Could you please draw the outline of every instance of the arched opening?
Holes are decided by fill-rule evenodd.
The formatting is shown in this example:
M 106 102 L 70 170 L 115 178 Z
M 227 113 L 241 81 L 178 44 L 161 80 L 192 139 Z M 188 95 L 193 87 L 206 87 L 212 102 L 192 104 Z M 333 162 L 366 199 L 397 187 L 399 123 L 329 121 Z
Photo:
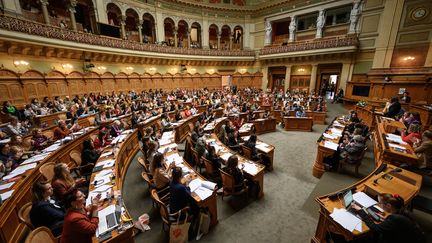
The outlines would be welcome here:
M 181 19 L 178 23 L 177 35 L 178 41 L 178 47 L 184 47 L 188 48 L 188 43 L 190 43 L 189 39 L 188 38 L 189 34 L 188 33 L 188 25 L 186 21 L 182 20 Z
M 93 3 L 91 0 L 79 0 L 76 5 L 75 10 L 76 10 L 75 17 L 77 24 L 77 30 L 79 31 L 81 30 L 85 32 L 93 33 L 97 33 L 96 21 L 96 17 L 94 8 Z
M 194 22 L 193 24 L 192 22 L 191 29 L 190 37 L 191 39 L 191 48 L 200 48 L 202 47 L 201 32 L 202 32 L 200 24 L 196 22 Z
M 125 23 L 126 37 L 128 40 L 139 41 L 139 35 L 137 25 L 139 22 L 139 17 L 137 13 L 134 9 L 133 9 L 130 8 L 126 10 L 126 16 Z
M 42 12 L 42 8 L 41 3 L 37 0 L 19 0 L 22 11 L 23 16 L 27 19 L 32 20 L 38 22 L 44 23 L 44 20 Z
M 212 49 L 218 49 L 218 36 L 219 32 L 218 28 L 215 24 L 211 24 L 209 27 L 209 48 Z
M 220 48 L 218 49 L 227 50 L 229 49 L 231 33 L 231 28 L 229 26 L 225 25 L 221 28 L 221 33 Z
M 243 49 L 243 28 L 240 26 L 235 26 L 233 33 L 233 49 Z
M 155 23 L 154 19 L 152 15 L 148 13 L 145 13 L 143 16 L 142 32 L 143 36 L 143 42 L 146 43 L 155 43 L 156 40 L 155 35 Z
M 107 6 L 108 23 L 111 25 L 118 26 L 120 26 L 121 11 L 119 7 L 115 4 L 113 3 L 109 3 Z
M 164 21 L 164 26 L 165 40 L 165 44 L 169 46 L 175 46 L 175 40 L 174 33 L 175 25 L 174 21 L 170 18 L 166 18 Z

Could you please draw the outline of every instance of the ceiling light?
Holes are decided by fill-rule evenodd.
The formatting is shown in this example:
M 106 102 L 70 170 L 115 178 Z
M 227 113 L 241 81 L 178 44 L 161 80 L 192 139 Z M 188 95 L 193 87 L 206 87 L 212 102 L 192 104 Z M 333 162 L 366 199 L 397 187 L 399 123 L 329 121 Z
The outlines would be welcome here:
M 62 64 L 62 67 L 65 69 L 70 69 L 74 67 L 72 65 L 67 63 L 68 64 Z
M 405 61 L 407 61 L 410 60 L 408 61 L 415 60 L 415 58 L 411 56 L 408 56 L 402 59 Z
M 26 61 L 22 60 L 16 60 L 18 61 L 14 61 L 14 65 L 17 66 L 27 66 L 30 64 Z

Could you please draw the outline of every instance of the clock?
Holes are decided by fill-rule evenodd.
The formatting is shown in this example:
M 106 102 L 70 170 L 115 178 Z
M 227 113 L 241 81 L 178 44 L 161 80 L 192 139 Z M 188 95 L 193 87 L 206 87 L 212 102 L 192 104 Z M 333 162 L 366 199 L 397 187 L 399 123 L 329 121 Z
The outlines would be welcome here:
M 411 18 L 416 21 L 418 21 L 424 19 L 428 14 L 428 10 L 426 8 L 422 7 L 417 7 L 419 8 L 414 9 L 411 14 Z

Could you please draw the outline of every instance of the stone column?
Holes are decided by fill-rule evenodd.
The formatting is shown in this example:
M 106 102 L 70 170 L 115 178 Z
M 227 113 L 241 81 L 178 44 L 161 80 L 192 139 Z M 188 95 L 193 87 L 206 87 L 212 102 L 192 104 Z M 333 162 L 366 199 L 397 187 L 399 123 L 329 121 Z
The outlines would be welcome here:
M 390 68 L 390 65 L 394 48 L 396 43 L 400 22 L 402 19 L 403 8 L 405 0 L 399 0 L 397 1 L 385 1 L 385 5 L 382 13 L 380 19 L 378 30 L 379 35 L 377 37 L 375 43 L 375 53 L 372 68 Z
M 174 31 L 174 43 L 175 47 L 178 47 L 178 31 L 177 30 L 179 29 L 175 28 Z
M 340 80 L 339 84 L 337 88 L 342 88 L 345 92 L 346 90 L 347 81 L 349 81 L 351 80 L 351 78 L 354 65 L 350 63 L 343 63 L 342 68 L 341 74 L 340 76 Z
M 309 89 L 309 93 L 311 93 L 315 91 L 316 85 L 317 69 L 318 65 L 316 64 L 312 64 L 311 76 L 310 80 Z
M 200 43 L 202 48 L 205 49 L 209 49 L 210 45 L 209 34 L 209 26 L 207 18 L 204 18 L 203 21 L 203 23 L 201 27 L 201 43 Z
M 220 50 L 221 49 L 220 42 L 221 38 L 221 34 L 219 33 L 217 33 L 217 49 Z
M 50 20 L 47 5 L 48 7 L 49 1 L 47 0 L 40 0 L 42 11 L 45 23 L 45 24 L 50 25 Z
M 139 35 L 139 42 L 142 43 L 143 41 L 142 28 L 143 20 L 139 20 L 137 24 L 137 27 Z
M 125 20 L 126 22 L 126 16 L 123 16 L 123 14 L 120 18 L 121 35 L 121 37 L 122 39 L 126 39 L 127 38 L 126 33 L 125 24 L 126 26 Z
M 432 40 L 429 44 L 429 49 L 426 57 L 425 64 L 425 65 L 423 66 L 428 67 L 432 66 Z
M 231 31 L 229 38 L 229 50 L 232 50 L 233 48 L 233 35 Z
M 21 8 L 20 1 L 18 0 L 6 0 L 4 1 L 3 2 L 3 8 L 5 13 L 8 14 L 8 13 L 13 15 L 18 14 L 22 14 L 22 10 Z
M 161 12 L 159 12 L 159 9 L 156 9 L 157 12 L 156 13 L 155 25 L 156 31 L 156 37 L 155 35 L 156 40 L 155 41 L 159 43 L 165 41 L 164 25 L 164 21 L 163 16 Z
M 286 65 L 286 71 L 285 78 L 284 91 L 285 93 L 288 89 L 289 91 L 290 85 L 290 81 L 291 71 L 292 65 Z
M 75 0 L 70 0 L 70 4 L 68 10 L 70 14 L 71 23 L 72 27 L 72 30 L 77 31 L 77 26 L 75 16 L 76 11 L 75 8 L 77 4 L 77 1 Z
M 191 44 L 191 35 L 190 37 L 191 32 L 191 28 L 188 28 L 187 33 L 187 48 L 190 48 Z

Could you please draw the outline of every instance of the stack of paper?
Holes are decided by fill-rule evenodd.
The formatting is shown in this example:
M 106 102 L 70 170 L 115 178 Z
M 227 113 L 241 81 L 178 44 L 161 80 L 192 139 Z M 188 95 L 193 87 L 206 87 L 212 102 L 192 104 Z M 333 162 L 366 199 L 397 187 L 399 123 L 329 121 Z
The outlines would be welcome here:
M 21 165 L 29 164 L 31 163 L 38 162 L 46 158 L 50 153 L 44 153 L 37 155 L 33 156 L 30 158 L 22 162 Z
M 339 137 L 332 134 L 324 133 L 323 134 L 324 138 L 331 139 L 331 140 L 336 139 Z
M 121 134 L 123 135 L 120 135 L 113 139 L 111 143 L 113 144 L 120 143 L 125 139 L 126 139 L 127 135 Z
M 220 156 L 224 161 L 227 161 L 228 159 L 232 154 L 233 153 L 228 152 L 223 154 Z
M 111 155 L 114 153 L 111 151 L 107 151 L 109 152 L 105 152 L 100 155 L 100 158 L 106 157 Z
M 15 185 L 15 182 L 11 182 L 9 183 L 0 185 L 0 190 L 4 190 L 10 188 L 14 183 Z
M 61 145 L 60 143 L 56 143 L 52 144 L 52 145 L 48 147 L 43 150 L 44 153 L 51 152 L 52 152 L 58 149 Z
M 386 134 L 387 139 L 392 142 L 400 144 L 408 144 L 402 140 L 401 136 L 400 136 L 393 134 Z
M 166 157 L 166 164 L 168 165 L 172 163 L 173 162 L 177 165 L 179 165 L 183 163 L 183 158 L 177 153 L 173 153 L 175 154 L 172 154 Z
M 355 228 L 357 231 L 362 232 L 362 220 L 358 218 L 349 212 L 344 209 L 345 208 L 339 209 L 335 208 L 333 212 L 333 213 L 329 215 L 338 223 L 343 227 L 349 231 L 353 232 Z
M 361 191 L 359 192 L 355 192 L 357 193 L 353 194 L 353 200 L 357 203 L 361 205 L 361 206 L 365 208 L 369 208 L 369 207 L 374 205 L 378 203 L 378 202 L 373 199 L 363 192 Z
M 256 148 L 264 152 L 268 152 L 270 150 L 269 148 L 270 146 L 266 144 L 262 143 L 257 143 L 256 146 Z
M 344 131 L 336 128 L 331 128 L 330 130 L 332 133 L 333 134 L 337 136 L 342 136 L 342 132 Z
M 35 168 L 37 165 L 37 163 L 31 163 L 33 164 L 28 164 L 18 167 L 11 172 L 10 173 L 9 175 L 3 177 L 3 180 L 7 180 L 15 177 L 20 175 L 24 173 L 28 170 Z
M 325 141 L 324 143 L 324 147 L 331 149 L 336 151 L 338 147 L 338 144 L 330 141 Z
M 0 195 L 0 196 L 2 200 L 3 201 L 4 201 L 10 197 L 14 191 L 15 190 L 11 190 L 6 192 L 5 192 L 1 194 Z
M 389 146 L 394 148 L 402 150 L 406 150 L 406 148 L 402 146 L 396 144 L 390 143 L 389 142 Z
M 196 178 L 189 183 L 189 186 L 191 190 L 191 192 L 194 192 L 202 199 L 200 200 L 204 200 L 213 194 L 213 190 L 214 191 L 216 187 L 216 183 L 215 183 L 208 181 L 204 181 L 198 178 Z
M 169 144 L 165 146 L 161 146 L 158 150 L 159 153 L 164 153 L 166 149 L 168 151 L 166 152 L 172 151 L 177 148 L 177 144 L 173 143 L 171 144 Z
M 115 162 L 115 160 L 113 159 L 107 159 L 109 160 L 105 160 L 97 162 L 97 165 L 96 163 L 95 167 L 98 166 L 103 166 L 103 168 L 109 168 L 114 166 Z
M 99 194 L 101 194 L 101 200 L 105 200 L 108 196 L 108 194 L 111 195 L 111 193 L 112 185 L 108 185 L 104 184 L 106 185 L 102 185 L 96 188 L 95 189 L 95 190 L 89 192 L 88 196 L 86 200 L 86 206 L 90 205 L 91 203 L 91 199 L 96 197 Z
M 258 169 L 256 165 L 256 164 L 248 162 L 244 162 L 246 163 L 240 164 L 239 163 L 238 167 L 241 168 L 243 167 L 243 171 L 244 171 L 249 174 L 252 175 L 256 175 L 258 173 Z M 244 168 L 243 166 L 244 164 Z

